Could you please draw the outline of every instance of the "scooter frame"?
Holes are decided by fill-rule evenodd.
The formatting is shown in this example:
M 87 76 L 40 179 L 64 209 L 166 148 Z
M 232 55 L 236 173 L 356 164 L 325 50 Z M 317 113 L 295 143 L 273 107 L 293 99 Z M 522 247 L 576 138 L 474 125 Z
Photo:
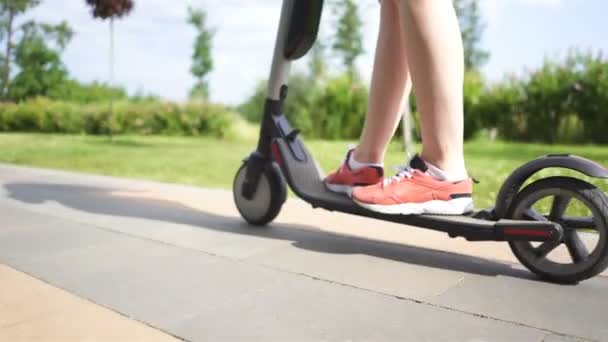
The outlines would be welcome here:
M 359 206 L 348 197 L 328 191 L 322 182 L 323 174 L 312 156 L 306 148 L 297 129 L 293 129 L 283 113 L 283 105 L 288 93 L 287 83 L 291 62 L 305 55 L 310 49 L 316 39 L 324 0 L 284 0 L 268 87 L 268 96 L 265 105 L 257 149 L 246 160 L 247 166 L 246 179 L 241 190 L 244 198 L 253 199 L 262 172 L 269 163 L 277 163 L 285 180 L 296 195 L 317 208 L 357 215 L 445 232 L 452 237 L 463 237 L 471 241 L 558 241 L 562 239 L 564 232 L 559 224 L 551 222 L 541 222 L 505 219 L 511 203 L 526 180 L 539 171 L 551 167 L 571 169 L 595 178 L 608 178 L 608 170 L 593 161 L 572 155 L 564 154 L 543 156 L 528 163 L 515 170 L 502 186 L 497 198 L 495 207 L 460 216 L 422 215 L 392 215 L 373 212 Z

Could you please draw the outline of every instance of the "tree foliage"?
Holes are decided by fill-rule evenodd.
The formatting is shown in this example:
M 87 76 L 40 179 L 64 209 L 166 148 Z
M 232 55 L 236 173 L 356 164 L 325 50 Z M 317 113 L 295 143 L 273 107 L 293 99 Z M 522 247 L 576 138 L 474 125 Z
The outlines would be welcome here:
M 29 9 L 39 5 L 40 0 L 0 0 L 0 39 L 3 39 L 5 43 L 4 55 L 0 55 L 1 59 L 0 73 L 1 77 L 0 84 L 0 94 L 2 98 L 6 98 L 10 82 L 11 66 L 14 56 L 14 41 L 15 19 L 19 16 L 24 13 Z
M 325 76 L 327 72 L 326 57 L 326 46 L 319 40 L 314 43 L 314 44 L 311 50 L 308 65 L 310 73 L 310 77 L 314 80 L 319 80 Z
M 468 70 L 476 71 L 486 63 L 489 58 L 489 53 L 480 47 L 482 37 L 486 27 L 481 16 L 478 0 L 454 0 L 454 5 L 460 24 L 463 41 L 465 57 L 465 65 Z
M 119 18 L 124 16 L 130 13 L 134 6 L 134 2 L 131 0 L 86 0 L 86 3 L 91 7 L 92 15 L 96 18 L 106 19 L 111 18 Z
M 67 78 L 67 71 L 61 60 L 61 53 L 73 36 L 73 31 L 65 21 L 57 25 L 45 23 L 40 23 L 30 20 L 23 23 L 18 23 L 18 18 L 39 4 L 41 0 L 0 0 L 0 37 L 5 45 L 5 50 L 2 56 L 1 77 L 1 97 L 6 100 L 20 101 L 26 98 L 34 96 L 49 96 L 51 92 L 59 88 Z
M 67 79 L 68 75 L 66 68 L 61 61 L 60 54 L 74 34 L 65 21 L 58 25 L 38 24 L 32 21 L 28 21 L 21 26 L 21 39 L 15 49 L 15 63 L 18 67 L 19 71 L 11 83 L 7 94 L 11 100 L 20 101 L 32 96 L 49 96 L 54 90 L 59 89 Z
M 334 4 L 334 8 L 338 16 L 338 20 L 335 37 L 332 47 L 335 52 L 341 57 L 343 64 L 347 71 L 352 75 L 356 74 L 356 68 L 355 63 L 357 58 L 364 53 L 362 38 L 362 20 L 359 14 L 357 3 L 353 0 L 342 0 Z
M 40 4 L 41 0 L 0 0 L 0 11 L 7 14 L 12 12 L 16 15 L 24 12 L 28 9 L 36 6 Z
M 207 14 L 203 9 L 195 9 L 189 6 L 188 11 L 188 23 L 192 25 L 196 31 L 196 36 L 194 44 L 194 51 L 192 55 L 192 65 L 190 70 L 192 74 L 197 80 L 190 94 L 191 98 L 200 98 L 207 99 L 209 94 L 208 82 L 206 78 L 213 68 L 212 47 L 212 40 L 215 32 L 208 27 Z

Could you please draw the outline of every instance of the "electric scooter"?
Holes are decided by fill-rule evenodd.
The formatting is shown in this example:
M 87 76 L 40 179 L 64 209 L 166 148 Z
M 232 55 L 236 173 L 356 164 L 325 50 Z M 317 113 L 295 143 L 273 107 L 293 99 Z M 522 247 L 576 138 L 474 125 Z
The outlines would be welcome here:
M 377 213 L 363 208 L 355 203 L 348 196 L 328 191 L 323 182 L 324 174 L 305 145 L 299 131 L 291 126 L 282 110 L 288 91 L 287 83 L 291 62 L 306 55 L 316 40 L 323 7 L 323 0 L 283 0 L 280 20 L 257 149 L 246 158 L 236 174 L 233 186 L 234 201 L 241 216 L 252 225 L 263 226 L 275 219 L 287 197 L 287 184 L 296 195 L 316 208 L 335 211 L 444 232 L 453 238 L 462 237 L 470 241 L 507 241 L 517 259 L 531 271 L 545 280 L 558 283 L 576 283 L 600 274 L 608 267 L 608 196 L 592 184 L 577 178 L 563 176 L 543 178 L 522 187 L 535 173 L 547 168 L 563 168 L 573 170 L 593 178 L 608 178 L 608 170 L 591 160 L 568 154 L 546 155 L 525 164 L 514 171 L 506 180 L 498 193 L 495 207 L 457 216 L 429 215 L 394 215 Z M 564 245 L 568 250 L 569 262 L 557 261 L 551 258 L 551 252 Z M 575 201 L 586 208 L 587 216 L 568 216 L 568 206 Z M 581 236 L 581 232 L 591 232 L 598 239 L 595 247 L 590 251 Z M 551 201 L 546 213 L 534 206 L 543 199 Z

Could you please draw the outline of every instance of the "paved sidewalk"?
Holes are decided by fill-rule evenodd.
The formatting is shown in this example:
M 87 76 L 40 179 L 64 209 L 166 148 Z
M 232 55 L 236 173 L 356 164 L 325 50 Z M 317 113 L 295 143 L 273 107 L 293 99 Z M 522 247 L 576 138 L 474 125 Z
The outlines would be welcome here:
M 608 305 L 608 278 L 604 275 L 574 286 L 562 286 L 541 282 L 513 260 L 507 245 L 499 243 L 467 243 L 460 239 L 454 240 L 435 232 L 313 209 L 299 200 L 288 200 L 276 223 L 265 229 L 255 229 L 244 224 L 233 206 L 230 192 L 148 182 L 0 165 L 0 262 L 75 295 L 183 339 L 195 341 L 223 340 L 298 341 L 553 341 L 608 340 L 608 328 L 604 313 Z
M 122 341 L 162 342 L 179 341 L 173 337 L 107 309 L 91 303 L 6 266 L 0 264 L 0 283 L 2 287 L 0 294 L 0 341 L 9 341 L 13 342 L 24 341 Z

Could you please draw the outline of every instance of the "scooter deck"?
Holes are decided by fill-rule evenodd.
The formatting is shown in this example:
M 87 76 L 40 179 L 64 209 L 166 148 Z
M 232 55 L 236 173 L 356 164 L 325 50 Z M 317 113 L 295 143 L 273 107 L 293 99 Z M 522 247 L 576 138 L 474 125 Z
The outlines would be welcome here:
M 279 164 L 288 184 L 295 193 L 314 207 L 388 221 L 445 232 L 452 237 L 463 237 L 471 241 L 496 241 L 515 240 L 538 241 L 556 240 L 561 239 L 563 233 L 560 226 L 550 222 L 503 220 L 495 221 L 473 218 L 474 213 L 459 216 L 437 215 L 393 215 L 374 212 L 366 209 L 358 205 L 347 196 L 329 191 L 323 183 L 323 172 L 298 136 L 291 139 L 285 138 L 277 138 L 273 143 L 273 150 L 276 162 Z

